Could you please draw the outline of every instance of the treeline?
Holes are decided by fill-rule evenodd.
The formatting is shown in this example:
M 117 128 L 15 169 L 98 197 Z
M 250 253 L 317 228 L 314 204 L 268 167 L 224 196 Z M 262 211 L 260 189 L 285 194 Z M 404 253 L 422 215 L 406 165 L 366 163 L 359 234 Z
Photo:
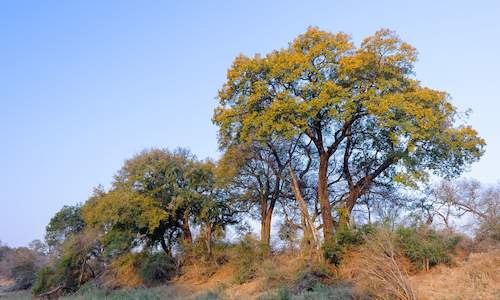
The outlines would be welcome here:
M 442 186 L 431 188 L 427 183 L 432 174 L 449 178 L 455 177 L 483 155 L 485 143 L 470 126 L 458 123 L 459 114 L 446 93 L 422 86 L 414 75 L 415 49 L 389 30 L 380 30 L 356 47 L 345 33 L 334 34 L 311 27 L 286 47 L 264 56 L 238 56 L 228 71 L 227 80 L 219 92 L 219 104 L 215 110 L 213 121 L 219 128 L 219 144 L 223 154 L 219 161 L 198 159 L 187 150 L 148 149 L 126 161 L 114 178 L 110 189 L 97 188 L 92 196 L 82 205 L 65 207 L 54 216 L 47 227 L 46 242 L 49 248 L 50 263 L 39 271 L 34 288 L 34 294 L 73 292 L 89 281 L 98 281 L 110 287 L 146 285 L 162 282 L 181 272 L 184 266 L 201 262 L 218 265 L 224 264 L 228 259 L 213 253 L 225 248 L 237 251 L 242 260 L 248 252 L 253 257 L 268 257 L 274 253 L 271 236 L 273 220 L 277 215 L 281 225 L 278 236 L 286 247 L 317 263 L 338 265 L 347 248 L 343 245 L 361 242 L 375 224 L 396 228 L 404 215 L 406 228 L 397 228 L 400 239 L 412 239 L 420 226 L 441 220 L 451 231 L 454 218 L 468 214 L 478 218 L 484 239 L 498 240 L 498 188 L 486 189 L 472 181 L 460 182 L 445 181 Z M 240 231 L 242 223 L 251 219 L 261 224 L 257 251 L 252 247 L 255 241 L 246 234 L 232 235 L 233 245 L 224 238 L 228 225 Z M 414 259 L 427 268 L 436 262 L 424 255 Z M 240 260 L 245 270 L 253 270 Z

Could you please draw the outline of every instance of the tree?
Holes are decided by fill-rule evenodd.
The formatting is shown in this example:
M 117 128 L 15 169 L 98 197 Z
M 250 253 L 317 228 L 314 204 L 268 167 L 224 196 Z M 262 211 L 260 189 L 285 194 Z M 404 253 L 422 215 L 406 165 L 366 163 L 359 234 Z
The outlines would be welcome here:
M 29 243 L 28 248 L 36 253 L 41 256 L 44 256 L 48 254 L 48 246 L 42 241 L 38 239 L 35 239 Z
M 168 224 L 162 224 L 158 232 L 160 241 L 164 238 L 161 235 L 167 231 L 167 227 L 173 227 L 180 219 L 180 227 L 185 245 L 190 245 L 192 242 L 192 236 L 189 222 L 190 214 L 190 202 L 192 189 L 197 187 L 191 187 L 187 175 L 195 160 L 194 156 L 184 149 L 179 149 L 173 152 L 167 150 L 157 149 L 143 151 L 143 152 L 133 158 L 126 161 L 124 165 L 115 178 L 115 186 L 122 186 L 126 188 L 151 197 L 167 210 L 170 218 Z M 169 235 L 178 235 L 173 230 Z
M 423 203 L 429 207 L 430 213 L 439 218 L 447 229 L 452 229 L 452 221 L 467 216 L 472 218 L 476 233 L 476 238 L 481 239 L 490 238 L 497 241 L 500 241 L 500 185 L 492 186 L 487 186 L 481 185 L 479 181 L 468 179 L 454 181 L 444 180 L 432 187 L 429 199 Z
M 264 143 L 277 137 L 292 139 L 301 136 L 310 141 L 315 149 L 315 158 L 318 162 L 317 191 L 323 223 L 323 231 L 325 239 L 333 238 L 334 223 L 329 195 L 329 166 L 331 158 L 343 163 L 342 174 L 349 191 L 343 200 L 346 213 L 350 214 L 358 199 L 374 184 L 377 177 L 387 177 L 406 183 L 424 178 L 428 169 L 441 174 L 458 174 L 467 164 L 481 157 L 484 142 L 470 126 L 455 126 L 456 109 L 449 103 L 446 93 L 423 87 L 412 77 L 413 65 L 416 60 L 416 50 L 389 30 L 381 30 L 364 40 L 360 47 L 356 48 L 345 33 L 332 34 L 315 28 L 310 28 L 286 48 L 272 52 L 264 57 L 257 55 L 251 58 L 242 55 L 236 58 L 228 72 L 227 81 L 219 92 L 219 105 L 215 111 L 213 120 L 219 127 L 219 141 L 222 148 L 255 141 Z
M 236 145 L 227 149 L 223 157 L 219 163 L 218 170 L 219 176 L 226 178 L 226 188 L 232 191 L 233 196 L 238 199 L 240 210 L 245 211 L 251 211 L 256 207 L 261 224 L 261 230 L 260 232 L 261 244 L 264 255 L 268 255 L 270 248 L 270 240 L 272 216 L 279 199 L 283 197 L 284 190 L 286 189 L 286 168 L 289 158 L 288 152 L 291 147 L 289 143 L 279 142 L 274 141 L 263 144 L 255 143 Z
M 112 190 L 86 203 L 84 210 L 84 218 L 89 226 L 95 227 L 104 232 L 104 241 L 108 249 L 114 249 L 120 253 L 127 251 L 136 246 L 155 246 L 159 244 L 168 255 L 172 255 L 172 247 L 179 244 L 189 253 L 192 242 L 192 238 L 190 225 L 204 209 L 208 200 L 212 201 L 215 185 L 215 180 L 213 172 L 214 164 L 208 161 L 203 162 L 198 160 L 186 150 L 180 149 L 173 152 L 167 150 L 153 149 L 141 153 L 133 158 L 126 161 L 115 178 Z
M 46 227 L 46 231 L 45 238 L 46 243 L 49 248 L 49 251 L 53 251 L 58 249 L 65 239 L 80 232 L 84 229 L 85 224 L 81 216 L 81 206 L 79 205 L 69 206 L 65 205 L 62 209 L 57 212 L 51 219 Z
M 102 240 L 104 245 L 110 253 L 120 254 L 129 251 L 132 247 L 140 245 L 145 243 L 151 245 L 157 242 L 155 235 L 161 223 L 167 219 L 168 215 L 154 199 L 125 189 L 119 188 L 104 194 L 100 197 L 87 202 L 82 209 L 82 214 L 86 224 L 90 228 L 94 228 L 103 233 Z M 165 249 L 167 253 L 170 249 Z

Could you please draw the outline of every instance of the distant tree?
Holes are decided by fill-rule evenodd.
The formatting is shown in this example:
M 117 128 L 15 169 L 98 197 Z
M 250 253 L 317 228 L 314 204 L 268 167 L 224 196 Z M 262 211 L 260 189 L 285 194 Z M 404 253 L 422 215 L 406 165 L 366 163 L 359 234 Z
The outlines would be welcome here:
M 461 179 L 463 180 L 452 181 L 444 180 L 434 185 L 430 191 L 429 196 L 424 203 L 429 207 L 429 212 L 433 217 L 437 217 L 447 229 L 454 229 L 453 222 L 463 217 L 467 216 L 473 220 L 473 227 L 479 239 L 490 238 L 500 242 L 500 185 L 486 186 L 475 180 L 469 179 Z M 461 222 L 465 224 L 468 222 Z
M 302 136 L 313 143 L 315 158 L 318 163 L 317 190 L 323 223 L 323 231 L 325 239 L 333 238 L 334 224 L 329 194 L 329 167 L 331 159 L 342 163 L 343 184 L 349 188 L 343 200 L 345 211 L 349 215 L 360 197 L 369 190 L 372 185 L 385 178 L 408 184 L 423 179 L 429 170 L 442 174 L 452 175 L 460 173 L 469 163 L 478 159 L 483 152 L 484 142 L 470 126 L 455 126 L 456 109 L 449 103 L 446 93 L 423 87 L 413 76 L 413 65 L 417 58 L 415 49 L 388 30 L 381 30 L 364 40 L 357 49 L 345 33 L 332 34 L 315 28 L 310 28 L 291 43 L 288 48 L 275 51 L 264 57 L 257 55 L 251 58 L 242 55 L 236 58 L 228 73 L 226 82 L 219 93 L 219 105 L 216 109 L 213 120 L 219 127 L 220 146 L 226 148 L 239 144 L 257 141 L 263 143 L 278 137 L 290 139 Z
M 29 243 L 28 248 L 40 255 L 43 256 L 48 254 L 48 248 L 47 244 L 37 238 Z

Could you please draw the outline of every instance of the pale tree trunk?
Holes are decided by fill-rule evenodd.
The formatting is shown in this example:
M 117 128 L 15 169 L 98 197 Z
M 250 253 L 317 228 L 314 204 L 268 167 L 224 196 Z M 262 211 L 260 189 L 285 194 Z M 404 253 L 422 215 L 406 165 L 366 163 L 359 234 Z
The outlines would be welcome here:
M 160 240 L 160 244 L 162 248 L 167 256 L 171 256 L 171 250 L 168 246 L 166 242 L 164 237 L 161 237 Z
M 312 248 L 319 248 L 319 240 L 316 228 L 309 214 L 306 202 L 302 195 L 297 177 L 294 171 L 290 165 L 289 170 L 291 175 L 292 183 L 292 189 L 295 195 L 295 197 L 299 205 L 299 208 L 301 212 L 303 222 L 305 226 L 304 229 L 304 236 L 310 239 Z
M 212 227 L 209 223 L 206 227 L 205 237 L 206 241 L 207 251 L 208 258 L 212 259 Z

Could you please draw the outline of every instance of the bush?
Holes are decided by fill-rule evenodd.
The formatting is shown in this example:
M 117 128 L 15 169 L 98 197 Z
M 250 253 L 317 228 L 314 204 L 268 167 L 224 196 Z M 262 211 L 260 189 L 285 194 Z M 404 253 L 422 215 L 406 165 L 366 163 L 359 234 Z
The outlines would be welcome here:
M 166 281 L 172 278 L 176 273 L 176 263 L 175 259 L 162 253 L 156 253 L 145 256 L 140 263 L 139 273 L 141 278 L 145 284 L 150 285 L 161 283 Z
M 331 284 L 334 278 L 334 274 L 327 268 L 323 265 L 315 265 L 317 266 L 312 266 L 300 272 L 297 277 L 294 283 L 293 287 L 293 291 L 297 294 L 306 291 L 311 291 L 315 289 L 318 285 L 327 284 Z
M 269 293 L 258 299 L 260 300 L 315 300 L 319 299 L 338 300 L 354 299 L 358 299 L 354 292 L 353 288 L 349 285 L 340 285 L 328 286 L 320 284 L 317 284 L 312 290 L 302 291 L 294 295 L 291 290 L 285 287 L 280 288 L 275 292 Z
M 328 240 L 323 243 L 322 248 L 323 255 L 326 260 L 330 263 L 336 266 L 340 265 L 342 257 L 348 247 L 363 245 L 367 236 L 368 235 L 373 233 L 377 230 L 373 226 L 369 225 L 364 225 L 360 227 L 352 227 L 350 228 L 346 227 L 338 231 L 335 237 L 335 240 Z
M 11 277 L 15 282 L 15 289 L 19 290 L 23 289 L 27 289 L 31 287 L 35 281 L 36 277 L 36 273 L 37 267 L 33 261 L 27 261 L 13 267 L 11 271 Z
M 36 295 L 38 295 L 44 292 L 49 290 L 49 287 L 53 285 L 52 280 L 53 276 L 53 272 L 52 268 L 48 267 L 44 267 L 37 272 L 35 281 L 32 288 L 32 292 Z
M 327 240 L 322 244 L 321 249 L 324 257 L 326 261 L 336 266 L 340 265 L 340 264 L 344 250 L 344 247 L 338 243 L 334 240 Z
M 254 278 L 257 272 L 257 264 L 262 258 L 259 241 L 250 235 L 245 235 L 235 246 L 235 256 L 233 260 L 233 264 L 235 268 L 234 277 L 235 282 L 239 284 L 246 282 Z
M 442 263 L 451 263 L 450 253 L 451 255 L 462 238 L 457 235 L 444 235 L 440 234 L 434 230 L 427 228 L 410 228 L 400 227 L 397 231 L 399 238 L 399 245 L 404 253 L 419 270 L 429 270 L 430 267 Z
M 0 259 L 0 278 L 3 277 L 13 280 L 14 284 L 7 288 L 8 291 L 27 289 L 31 287 L 35 281 L 36 277 L 36 272 L 40 269 L 44 262 L 44 257 L 32 250 L 26 247 L 10 248 L 5 246 L 3 247 Z

